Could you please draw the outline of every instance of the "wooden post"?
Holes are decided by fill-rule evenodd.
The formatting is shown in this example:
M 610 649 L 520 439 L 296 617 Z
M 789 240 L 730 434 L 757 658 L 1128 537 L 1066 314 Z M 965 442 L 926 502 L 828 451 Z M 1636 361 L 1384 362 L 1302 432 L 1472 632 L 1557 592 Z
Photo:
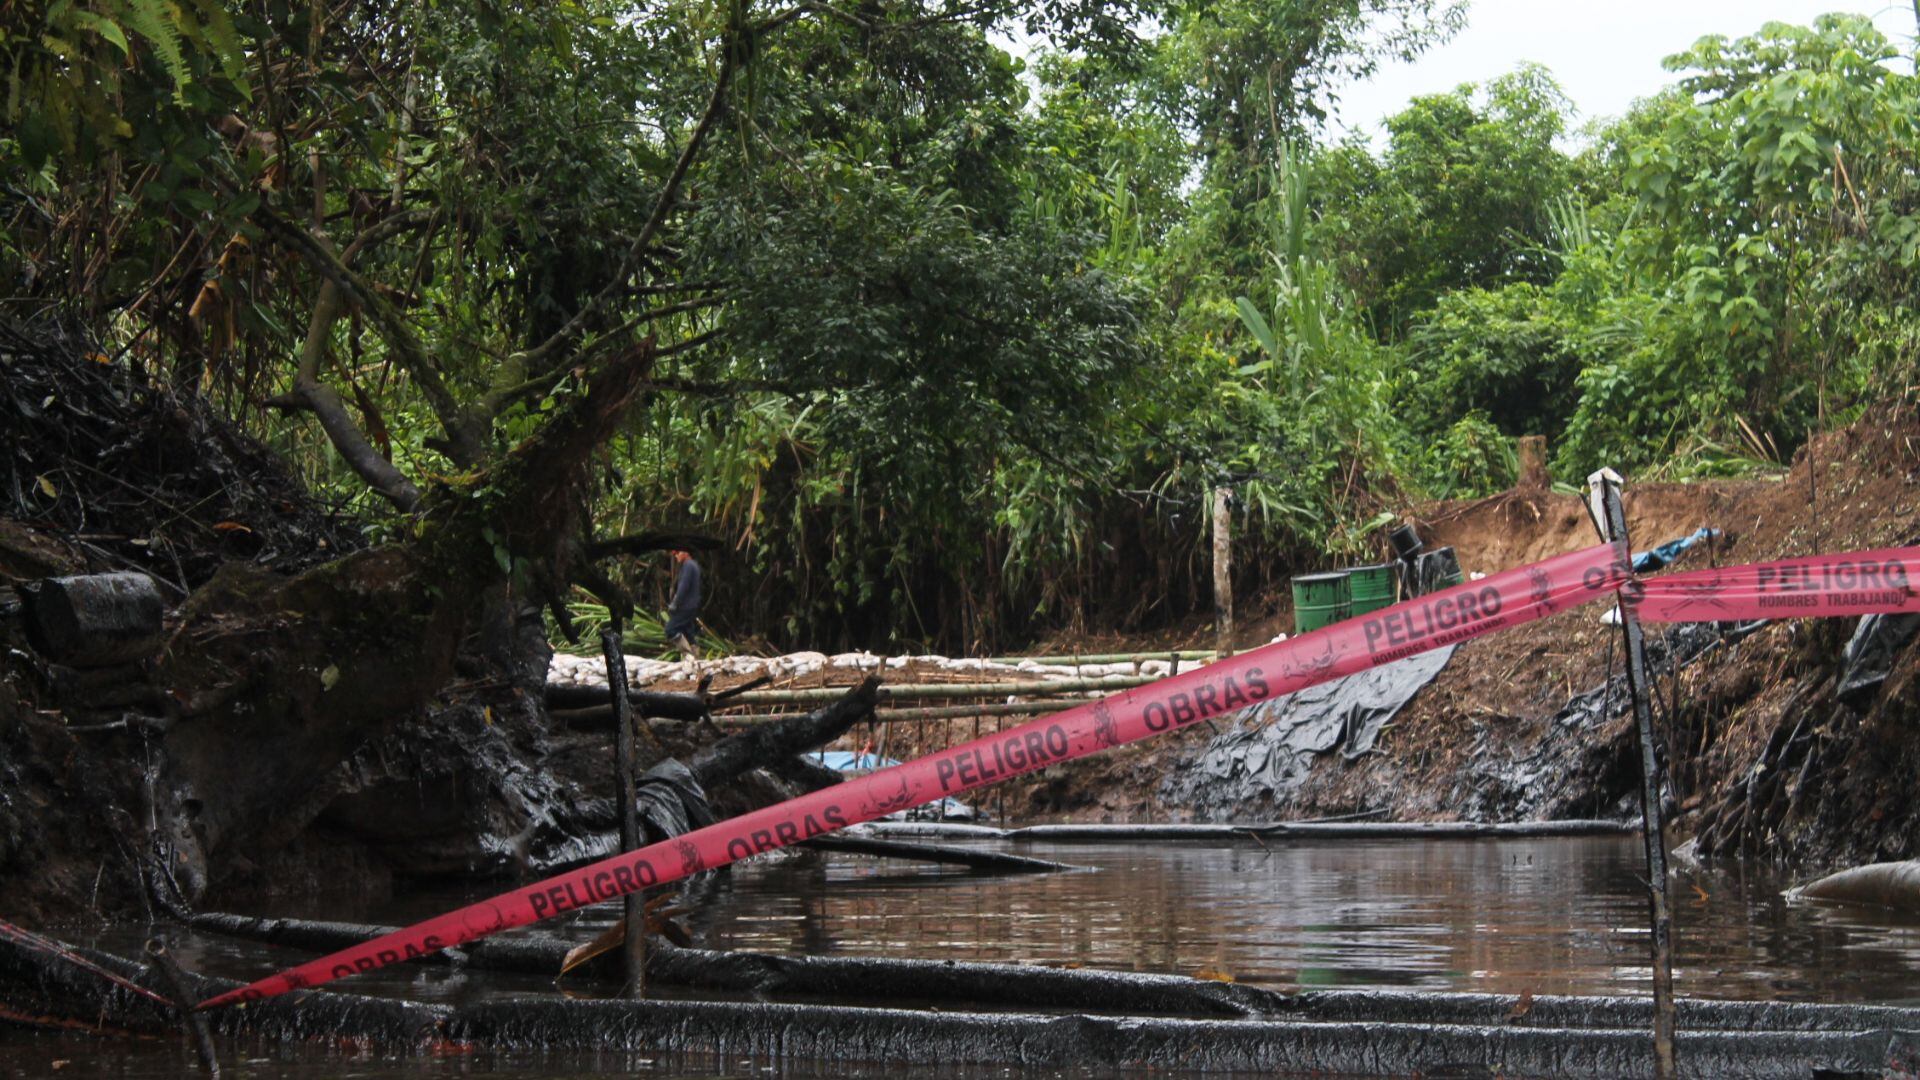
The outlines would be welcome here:
M 1215 658 L 1222 659 L 1232 655 L 1233 612 L 1230 555 L 1230 524 L 1229 505 L 1232 489 L 1222 486 L 1214 489 L 1212 517 L 1213 557 L 1213 582 L 1216 630 Z
M 159 973 L 182 1024 L 206 1071 L 213 1080 L 220 1080 L 222 1073 L 205 1014 L 195 1010 L 195 997 L 190 990 L 183 970 L 171 954 L 165 938 L 153 938 L 146 942 L 145 949 L 153 966 Z
M 616 755 L 617 790 L 620 803 L 620 839 L 622 852 L 636 851 L 642 844 L 637 810 L 636 739 L 629 699 L 620 628 L 617 621 L 601 633 L 616 734 Z M 644 890 L 637 890 L 624 896 L 625 934 L 623 952 L 627 995 L 636 998 L 645 998 L 646 935 Z
M 1546 437 L 1537 435 L 1521 436 L 1516 443 L 1520 474 L 1516 481 L 1521 489 L 1543 493 L 1551 489 L 1551 478 L 1546 461 Z
M 1650 941 L 1654 1003 L 1655 1068 L 1657 1080 L 1671 1080 L 1676 1075 L 1674 1053 L 1675 1009 L 1673 993 L 1671 923 L 1664 835 L 1663 805 L 1642 629 L 1635 607 L 1623 598 L 1618 607 L 1626 654 L 1625 672 L 1634 710 L 1641 756 L 1643 832 L 1648 871 L 1651 930 Z M 1610 478 L 1594 477 L 1588 483 L 1599 486 L 1605 521 L 1605 539 L 1617 543 L 1623 552 L 1630 550 L 1619 486 Z M 1637 587 L 1630 583 L 1626 592 Z

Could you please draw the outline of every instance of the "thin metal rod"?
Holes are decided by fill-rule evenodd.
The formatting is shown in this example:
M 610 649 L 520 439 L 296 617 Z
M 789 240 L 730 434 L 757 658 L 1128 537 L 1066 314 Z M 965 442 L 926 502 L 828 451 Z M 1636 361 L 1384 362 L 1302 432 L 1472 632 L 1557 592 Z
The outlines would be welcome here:
M 1675 1017 L 1672 968 L 1672 933 L 1657 736 L 1654 725 L 1642 629 L 1631 594 L 1638 582 L 1629 582 L 1619 605 L 1620 621 L 1625 644 L 1627 681 L 1634 711 L 1641 754 L 1643 831 L 1647 863 L 1651 928 L 1650 945 L 1654 1002 L 1655 1069 L 1658 1080 L 1671 1080 L 1675 1075 L 1674 1045 Z M 1608 536 L 1623 552 L 1631 550 L 1619 488 L 1609 480 L 1601 480 Z

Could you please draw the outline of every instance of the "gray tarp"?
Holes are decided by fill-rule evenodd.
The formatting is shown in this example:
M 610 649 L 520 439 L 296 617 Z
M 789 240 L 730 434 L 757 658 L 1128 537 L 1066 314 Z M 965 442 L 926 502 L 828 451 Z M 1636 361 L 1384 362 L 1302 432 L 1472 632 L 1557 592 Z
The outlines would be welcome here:
M 1304 781 L 1316 756 L 1338 749 L 1350 761 L 1372 750 L 1381 728 L 1445 667 L 1456 647 L 1452 646 L 1427 652 L 1287 695 L 1234 714 L 1230 726 L 1213 739 L 1197 759 L 1169 777 L 1162 794 L 1172 802 L 1192 806 L 1198 818 L 1233 814 L 1250 801 L 1282 799 Z

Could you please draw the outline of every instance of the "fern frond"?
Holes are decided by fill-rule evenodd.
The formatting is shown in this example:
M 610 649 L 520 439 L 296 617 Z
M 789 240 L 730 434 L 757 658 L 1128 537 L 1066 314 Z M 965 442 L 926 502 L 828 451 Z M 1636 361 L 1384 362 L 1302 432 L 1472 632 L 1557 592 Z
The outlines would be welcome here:
M 177 4 L 164 0 L 112 0 L 110 7 L 121 23 L 132 29 L 148 42 L 173 81 L 176 101 L 182 99 L 184 89 L 191 77 L 182 46 L 181 22 L 185 18 Z
M 195 5 L 199 13 L 199 30 L 210 50 L 217 59 L 225 76 L 245 95 L 250 97 L 245 78 L 246 55 L 239 32 L 222 0 L 196 0 Z

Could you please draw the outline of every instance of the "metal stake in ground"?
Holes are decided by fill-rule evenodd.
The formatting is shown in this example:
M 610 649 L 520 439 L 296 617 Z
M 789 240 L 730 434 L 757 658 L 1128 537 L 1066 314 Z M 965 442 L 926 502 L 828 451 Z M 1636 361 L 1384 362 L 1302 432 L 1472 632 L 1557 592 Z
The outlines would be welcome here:
M 643 845 L 638 819 L 636 773 L 636 740 L 622 647 L 620 623 L 617 619 L 611 626 L 602 630 L 601 637 L 616 733 L 616 754 L 617 790 L 621 806 L 620 823 L 620 842 L 622 852 L 633 852 Z M 624 897 L 625 938 L 623 944 L 623 958 L 627 981 L 626 992 L 637 999 L 645 997 L 646 941 L 645 891 L 634 891 Z
M 1648 869 L 1651 928 L 1650 943 L 1654 1000 L 1655 1069 L 1658 1080 L 1671 1080 L 1675 1075 L 1671 926 L 1661 787 L 1642 629 L 1634 606 L 1624 594 L 1618 606 L 1626 653 L 1626 676 L 1634 711 L 1642 762 L 1643 831 Z M 1602 517 L 1595 522 L 1605 540 L 1617 542 L 1625 552 L 1630 549 L 1618 476 L 1604 470 L 1588 478 Z M 1636 589 L 1637 583 L 1630 581 L 1623 593 Z

